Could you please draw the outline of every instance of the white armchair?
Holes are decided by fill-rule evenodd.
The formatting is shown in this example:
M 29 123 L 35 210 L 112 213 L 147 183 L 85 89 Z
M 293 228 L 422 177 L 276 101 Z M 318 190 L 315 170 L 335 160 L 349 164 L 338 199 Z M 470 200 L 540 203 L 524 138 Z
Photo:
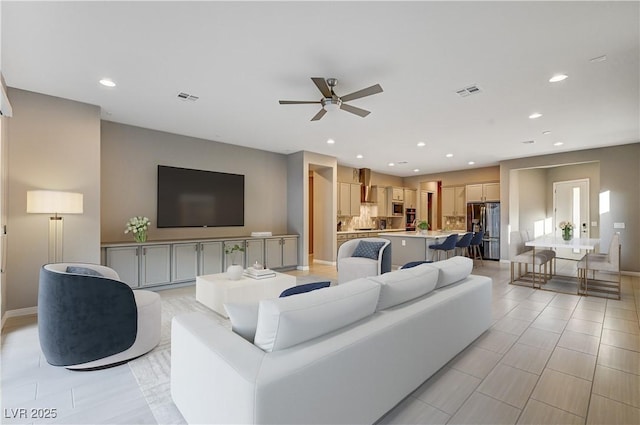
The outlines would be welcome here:
M 349 240 L 340 246 L 337 255 L 338 284 L 359 278 L 379 275 L 391 271 L 391 247 L 389 239 L 377 238 L 362 238 Z M 364 246 L 358 247 L 361 242 L 382 244 L 375 255 L 365 256 L 360 256 Z M 369 247 L 374 247 L 377 245 L 369 245 Z

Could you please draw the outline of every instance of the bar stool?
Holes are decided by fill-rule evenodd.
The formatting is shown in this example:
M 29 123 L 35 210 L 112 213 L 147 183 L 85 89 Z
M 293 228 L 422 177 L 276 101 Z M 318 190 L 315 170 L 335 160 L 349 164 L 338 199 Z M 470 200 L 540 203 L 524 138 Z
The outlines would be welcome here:
M 470 242 L 470 248 L 472 255 L 472 259 L 474 260 L 479 258 L 483 266 L 483 259 L 479 247 L 482 242 L 484 235 L 484 231 L 477 231 L 474 235 Z
M 456 244 L 455 247 L 460 249 L 465 256 L 470 257 L 469 253 L 469 249 L 473 234 L 472 232 L 467 232 L 469 233 L 464 234 Z
M 428 247 L 434 251 L 431 259 L 435 259 L 436 251 L 437 251 L 439 261 L 440 257 L 440 252 L 445 252 L 445 259 L 448 258 L 448 252 L 455 249 L 456 244 L 458 239 L 458 234 L 452 234 L 447 237 L 443 243 L 437 244 L 433 244 Z

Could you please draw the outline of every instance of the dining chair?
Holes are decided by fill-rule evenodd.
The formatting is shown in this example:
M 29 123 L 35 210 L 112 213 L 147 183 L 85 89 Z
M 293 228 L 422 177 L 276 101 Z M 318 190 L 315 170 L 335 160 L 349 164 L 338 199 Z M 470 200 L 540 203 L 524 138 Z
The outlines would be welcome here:
M 620 237 L 619 233 L 615 233 L 612 237 L 610 244 L 608 253 L 604 254 L 586 253 L 577 264 L 578 276 L 581 290 L 585 293 L 589 290 L 609 293 L 615 295 L 620 299 L 621 280 L 620 265 L 621 250 Z M 615 280 L 600 279 L 596 280 L 596 273 L 605 274 L 611 274 L 615 275 Z M 588 284 L 589 282 L 587 273 L 591 270 L 594 285 L 589 289 Z

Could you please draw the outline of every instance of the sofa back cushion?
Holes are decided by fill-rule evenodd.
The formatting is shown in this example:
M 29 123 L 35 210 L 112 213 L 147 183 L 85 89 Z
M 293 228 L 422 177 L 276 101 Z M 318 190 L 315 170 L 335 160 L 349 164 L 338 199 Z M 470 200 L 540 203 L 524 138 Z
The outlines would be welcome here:
M 340 285 L 285 298 L 269 299 L 260 301 L 254 345 L 268 352 L 281 350 L 315 338 L 351 324 L 374 313 L 380 292 L 380 285 L 365 278 L 344 283 Z
M 435 287 L 438 281 L 439 273 L 439 269 L 430 266 L 430 264 L 424 264 L 406 269 L 402 269 L 381 275 L 367 278 L 381 285 L 380 296 L 377 305 L 376 310 L 383 310 L 419 297 L 432 291 Z
M 462 280 L 469 276 L 473 268 L 473 260 L 469 258 L 460 256 L 456 256 L 446 260 L 432 263 L 428 265 L 439 269 L 439 274 L 438 281 L 436 285 L 436 289 L 449 285 Z

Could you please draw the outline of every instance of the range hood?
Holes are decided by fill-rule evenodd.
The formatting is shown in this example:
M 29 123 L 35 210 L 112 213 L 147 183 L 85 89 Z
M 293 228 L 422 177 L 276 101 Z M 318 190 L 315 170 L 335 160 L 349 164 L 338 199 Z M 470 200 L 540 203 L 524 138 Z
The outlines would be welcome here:
M 367 168 L 363 168 L 359 170 L 359 180 L 361 184 L 361 203 L 373 203 L 372 196 L 373 196 L 371 186 L 371 170 Z

